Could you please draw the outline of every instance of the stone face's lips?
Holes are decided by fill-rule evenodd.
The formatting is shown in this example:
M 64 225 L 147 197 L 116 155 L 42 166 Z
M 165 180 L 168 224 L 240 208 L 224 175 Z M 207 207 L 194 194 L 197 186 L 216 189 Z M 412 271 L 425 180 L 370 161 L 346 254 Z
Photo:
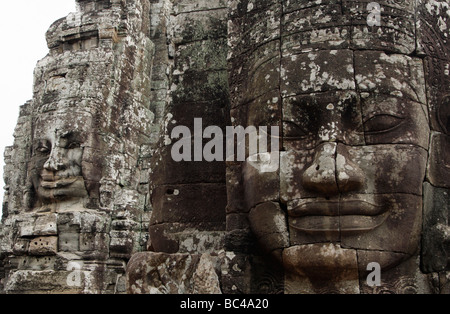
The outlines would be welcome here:
M 321 201 L 309 199 L 298 202 L 295 207 L 289 210 L 289 223 L 291 227 L 299 231 L 311 234 L 316 233 L 324 233 L 331 234 L 340 233 L 340 235 L 367 232 L 376 228 L 383 224 L 388 216 L 387 207 L 376 205 L 368 201 L 358 199 L 336 200 L 329 201 L 325 200 Z
M 299 231 L 311 234 L 323 233 L 331 235 L 336 234 L 345 235 L 349 235 L 368 232 L 377 228 L 383 224 L 388 217 L 388 213 L 373 217 L 371 216 L 358 216 L 354 215 L 350 216 L 310 216 L 290 219 L 289 226 Z
M 49 176 L 42 176 L 43 181 L 41 181 L 41 186 L 45 189 L 56 189 L 66 187 L 71 185 L 77 181 L 79 177 L 71 177 L 65 178 L 51 177 L 55 180 L 49 180 L 50 178 Z
M 290 216 L 294 217 L 313 216 L 344 216 L 353 215 L 376 216 L 382 214 L 385 210 L 382 206 L 371 203 L 371 202 L 359 199 L 335 200 L 327 200 L 308 199 L 299 201 L 288 211 Z

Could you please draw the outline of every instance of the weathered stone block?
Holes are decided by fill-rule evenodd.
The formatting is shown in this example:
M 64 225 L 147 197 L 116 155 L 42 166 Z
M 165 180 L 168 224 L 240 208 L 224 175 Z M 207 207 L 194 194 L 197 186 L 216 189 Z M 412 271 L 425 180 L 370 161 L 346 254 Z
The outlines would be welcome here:
M 181 229 L 185 229 L 189 227 L 182 224 L 170 223 L 165 223 L 163 224 L 150 224 L 149 229 L 149 239 L 147 245 L 147 250 L 150 251 L 166 253 L 170 254 L 179 252 L 179 244 L 178 240 L 174 236 L 177 230 Z
M 153 253 L 148 252 L 135 254 L 128 264 L 127 271 L 127 291 L 131 294 L 221 294 L 219 277 L 215 269 L 220 264 L 220 260 L 207 254 L 202 255 Z M 177 268 L 172 266 L 177 264 Z
M 387 55 L 384 51 L 355 51 L 355 72 L 357 84 L 360 91 L 385 95 L 390 95 L 398 97 L 404 100 L 409 100 L 426 105 L 425 81 L 422 60 L 404 55 L 398 54 Z
M 311 52 L 282 58 L 281 81 L 281 92 L 284 97 L 320 92 L 340 90 L 356 90 L 354 77 L 353 52 L 350 50 L 334 50 Z
M 76 252 L 80 250 L 80 246 L 79 242 L 80 238 L 80 234 L 77 232 L 60 232 L 58 236 L 58 248 L 60 252 Z
M 104 233 L 109 231 L 110 223 L 110 219 L 108 214 L 95 211 L 87 211 L 81 212 L 70 212 L 62 213 L 58 214 L 58 228 L 61 228 L 63 230 L 77 230 L 81 233 Z
M 352 34 L 352 45 L 357 48 L 362 49 L 374 49 L 397 53 L 409 54 L 413 52 L 415 48 L 415 6 L 414 2 L 404 0 L 396 2 L 394 5 L 389 0 L 378 1 L 380 12 L 380 25 L 371 26 L 368 22 L 371 14 L 377 14 L 374 8 L 367 7 L 370 1 L 363 0 L 359 1 L 343 1 L 342 6 L 344 15 L 351 16 Z
M 46 214 L 37 217 L 35 222 L 34 225 L 34 235 L 46 236 L 51 235 L 57 235 L 57 215 L 55 214 Z
M 240 163 L 232 164 L 227 165 L 226 172 L 227 203 L 226 210 L 227 214 L 232 213 L 236 213 L 245 212 L 244 191 L 242 180 L 242 166 Z
M 182 75 L 174 75 L 173 80 L 173 84 L 171 87 L 173 99 L 174 103 L 188 103 L 206 101 L 212 101 L 221 99 L 227 95 L 227 73 L 224 71 L 205 71 L 201 72 L 187 72 Z
M 13 251 L 14 254 L 19 256 L 21 255 L 25 255 L 27 254 L 29 250 L 29 246 L 30 240 L 28 239 L 17 239 L 14 244 Z
M 226 198 L 226 188 L 224 184 L 193 184 L 189 185 L 172 185 L 158 187 L 154 189 L 152 197 L 152 202 L 155 209 L 152 216 L 152 224 L 159 224 L 169 222 L 176 222 L 196 225 L 200 229 L 207 230 L 213 226 L 216 228 L 224 228 L 225 220 Z
M 341 5 L 335 1 L 323 1 L 319 4 L 315 3 L 310 3 L 306 4 L 294 2 L 286 2 L 283 10 L 286 14 L 283 19 L 282 23 L 283 37 L 283 51 L 288 55 L 304 52 L 306 46 L 308 50 L 315 49 L 328 49 L 332 50 L 349 48 L 351 41 L 351 25 L 349 17 L 341 13 Z
M 191 0 L 174 0 L 173 3 L 173 9 L 175 14 L 177 15 L 182 13 L 186 13 L 200 11 L 205 11 L 217 9 L 223 9 L 227 7 L 227 2 L 224 0 L 216 0 L 212 1 L 206 0 L 195 1 Z
M 257 47 L 275 40 L 279 40 L 280 36 L 280 22 L 282 7 L 280 3 L 275 3 L 272 1 L 232 1 L 229 5 L 230 10 L 229 13 L 228 35 L 229 45 L 232 48 L 229 53 L 229 57 L 233 57 L 238 56 L 247 51 L 252 51 Z
M 197 41 L 178 46 L 175 55 L 175 63 L 174 74 L 181 75 L 187 72 L 198 71 L 202 72 L 206 70 L 209 71 L 218 71 L 227 69 L 227 61 L 226 38 L 223 37 L 218 39 L 212 39 L 201 41 Z
M 123 257 L 130 258 L 133 251 L 133 244 L 134 246 L 133 236 L 132 232 L 128 231 L 111 231 L 110 235 L 110 239 L 109 248 L 111 257 Z
M 227 38 L 227 25 L 226 21 L 227 13 L 227 9 L 216 9 L 218 10 L 196 11 L 178 15 L 172 18 L 177 27 L 174 30 L 174 42 L 178 44 L 186 43 L 210 39 Z
M 234 57 L 229 60 L 229 75 L 230 93 L 231 107 L 234 108 L 248 103 L 269 92 L 279 89 L 280 81 L 280 64 L 279 41 L 271 41 L 269 43 L 259 46 L 253 50 Z
M 246 229 L 250 228 L 250 225 L 248 219 L 248 214 L 246 213 L 228 213 L 226 219 L 227 231 L 237 230 L 242 229 Z
M 29 250 L 28 250 L 30 255 L 46 256 L 50 255 L 56 255 L 56 254 L 58 250 L 58 237 L 53 237 L 49 236 L 51 237 L 38 237 L 31 240 L 29 246 Z
M 110 235 L 103 233 L 80 233 L 80 250 L 85 258 L 90 259 L 103 259 L 108 256 L 109 251 Z
M 442 133 L 433 133 L 431 137 L 430 150 L 430 157 L 428 161 L 427 178 L 431 184 L 437 187 L 450 188 L 450 136 Z
M 450 196 L 450 189 L 438 188 L 426 182 L 424 185 L 424 208 L 423 227 L 421 259 L 421 267 L 426 273 L 444 271 L 450 266 L 449 259 L 448 243 L 450 242 L 449 230 Z

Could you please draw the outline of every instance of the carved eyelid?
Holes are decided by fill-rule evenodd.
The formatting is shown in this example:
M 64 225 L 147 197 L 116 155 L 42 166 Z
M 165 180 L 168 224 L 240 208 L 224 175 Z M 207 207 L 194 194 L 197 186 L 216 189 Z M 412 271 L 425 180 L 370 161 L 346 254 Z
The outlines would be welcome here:
M 42 153 L 47 152 L 51 150 L 51 144 L 46 140 L 39 140 L 36 146 L 36 148 L 35 150 Z
M 66 146 L 67 149 L 79 148 L 81 145 L 82 144 L 78 141 L 73 141 L 69 142 Z
M 366 133 L 373 134 L 387 132 L 391 131 L 395 129 L 404 123 L 405 118 L 392 114 L 383 114 L 379 113 L 381 114 L 373 114 L 363 121 L 364 128 Z M 372 131 L 371 130 L 367 130 L 367 124 L 369 124 L 372 120 L 372 122 L 377 120 L 375 119 L 383 119 L 384 122 L 386 122 L 386 118 L 391 119 L 387 124 L 386 128 Z

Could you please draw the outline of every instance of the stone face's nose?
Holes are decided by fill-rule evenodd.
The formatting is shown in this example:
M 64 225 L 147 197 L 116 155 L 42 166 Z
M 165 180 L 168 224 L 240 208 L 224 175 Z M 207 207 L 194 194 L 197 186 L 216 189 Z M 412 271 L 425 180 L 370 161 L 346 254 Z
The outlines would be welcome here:
M 317 147 L 313 163 L 303 174 L 302 180 L 304 188 L 311 191 L 327 197 L 330 197 L 340 193 L 344 193 L 358 190 L 364 183 L 364 175 L 357 165 L 350 161 L 346 153 L 345 149 L 336 143 L 324 143 Z
M 58 171 L 65 170 L 66 168 L 66 164 L 65 149 L 60 148 L 56 146 L 54 146 L 47 161 L 46 161 L 44 165 L 44 169 L 50 171 Z
M 313 192 L 320 193 L 321 195 L 332 196 L 339 193 L 339 189 L 336 180 L 336 159 L 337 143 L 325 143 L 318 146 L 314 160 L 312 164 L 303 174 L 303 182 L 304 188 Z

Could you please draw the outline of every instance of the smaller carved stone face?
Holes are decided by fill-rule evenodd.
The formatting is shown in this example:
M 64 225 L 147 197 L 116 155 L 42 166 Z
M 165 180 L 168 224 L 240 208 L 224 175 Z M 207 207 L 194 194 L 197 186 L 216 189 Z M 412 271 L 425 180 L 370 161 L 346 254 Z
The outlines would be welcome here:
M 44 164 L 40 177 L 40 181 L 37 187 L 38 195 L 44 199 L 75 197 L 84 196 L 80 195 L 80 188 L 84 188 L 83 183 L 83 179 L 81 175 L 81 164 L 82 150 L 78 138 L 78 134 L 69 132 L 62 132 L 55 129 L 55 136 L 50 139 L 40 139 L 37 145 L 37 152 L 44 155 L 48 158 Z
M 34 135 L 31 175 L 31 179 L 37 206 L 43 206 L 42 210 L 49 210 L 48 204 L 57 204 L 61 205 L 68 202 L 75 203 L 77 202 L 83 204 L 82 200 L 88 196 L 82 169 L 83 159 L 84 145 L 88 137 L 88 133 L 81 129 L 90 124 L 90 119 L 85 120 L 84 124 L 78 123 L 80 117 L 73 119 L 68 119 L 68 114 L 64 119 L 64 116 L 54 115 L 39 118 L 36 123 L 36 127 Z

